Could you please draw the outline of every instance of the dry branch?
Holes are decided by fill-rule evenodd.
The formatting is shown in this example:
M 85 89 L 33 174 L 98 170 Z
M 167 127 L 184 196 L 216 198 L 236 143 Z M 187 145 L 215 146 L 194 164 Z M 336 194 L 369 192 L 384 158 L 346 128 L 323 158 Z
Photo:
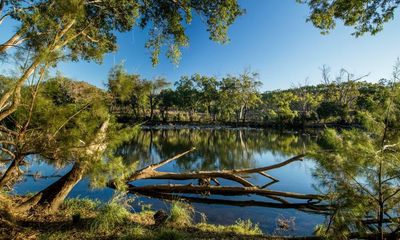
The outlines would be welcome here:
M 252 194 L 267 197 L 274 196 L 299 199 L 310 200 L 322 200 L 323 197 L 321 195 L 313 194 L 305 194 L 289 192 L 270 190 L 266 189 L 262 189 L 255 187 L 239 187 L 217 186 L 198 186 L 190 184 L 186 185 L 168 184 L 163 185 L 137 186 L 129 185 L 128 190 L 131 192 L 153 192 L 176 193 L 197 194 L 201 194 L 205 192 L 209 192 L 211 194 L 229 196 L 234 196 L 247 195 Z
M 199 198 L 184 196 L 181 194 L 194 194 L 203 195 L 204 202 L 211 203 L 245 206 L 261 206 L 289 208 L 303 208 L 310 211 L 319 212 L 328 211 L 321 203 L 325 196 L 314 194 L 305 194 L 290 192 L 278 191 L 265 189 L 280 180 L 266 173 L 267 171 L 285 166 L 296 161 L 301 161 L 305 154 L 301 154 L 279 163 L 264 167 L 243 169 L 224 170 L 216 171 L 200 171 L 183 173 L 167 172 L 158 171 L 157 169 L 195 150 L 195 147 L 171 158 L 156 164 L 152 164 L 135 172 L 125 180 L 129 192 L 133 194 L 138 194 L 146 196 L 154 196 L 159 198 L 170 199 L 177 197 L 195 202 L 199 202 Z M 210 195 L 212 194 L 216 195 L 229 196 L 258 195 L 276 201 L 275 203 L 269 203 L 261 201 L 242 201 L 238 202 L 233 200 L 212 199 L 204 198 L 204 195 Z M 189 185 L 176 184 L 137 186 L 133 185 L 136 180 L 144 180 L 147 179 L 184 180 L 198 180 L 198 185 L 188 184 Z M 258 174 L 272 181 L 262 186 L 256 186 L 245 178 L 252 174 Z M 217 178 L 233 181 L 240 184 L 242 186 L 223 186 L 218 182 Z M 286 198 L 302 200 L 307 202 L 299 203 L 290 203 Z M 114 181 L 110 181 L 109 187 L 116 188 Z M 211 185 L 212 181 L 215 185 Z
M 264 188 L 280 180 L 264 172 L 266 171 L 279 168 L 289 164 L 296 161 L 301 161 L 305 154 L 298 155 L 283 162 L 265 167 L 257 168 L 244 169 L 232 170 L 210 171 L 201 171 L 186 173 L 162 172 L 155 170 L 158 168 L 183 156 L 195 150 L 193 147 L 192 149 L 177 155 L 172 158 L 163 161 L 157 164 L 153 164 L 146 167 L 136 172 L 126 179 L 126 182 L 130 182 L 141 179 L 160 179 L 179 180 L 202 179 L 209 179 L 213 181 L 218 185 L 216 181 L 217 178 L 221 178 L 237 182 L 238 183 L 245 187 L 257 187 L 242 176 L 239 175 L 245 175 L 257 173 L 273 181 L 259 188 Z
M 200 197 L 195 197 L 187 196 L 172 194 L 152 192 L 148 192 L 144 193 L 140 193 L 140 195 L 153 198 L 157 198 L 165 200 L 176 201 L 185 201 L 195 203 L 209 204 L 226 205 L 242 207 L 254 206 L 263 207 L 277 208 L 282 209 L 298 209 L 298 210 L 310 213 L 319 214 L 329 215 L 331 207 L 332 206 L 313 203 L 284 203 L 270 202 L 251 200 L 238 200 L 216 199 Z

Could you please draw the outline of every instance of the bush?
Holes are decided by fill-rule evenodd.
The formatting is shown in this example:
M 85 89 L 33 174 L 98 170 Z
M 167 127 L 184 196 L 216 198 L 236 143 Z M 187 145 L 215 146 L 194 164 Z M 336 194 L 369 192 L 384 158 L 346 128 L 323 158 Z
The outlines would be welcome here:
M 109 202 L 111 203 L 105 204 L 100 206 L 98 210 L 99 211 L 98 215 L 94 218 L 92 223 L 90 227 L 92 232 L 98 231 L 103 232 L 109 232 L 116 228 L 119 225 L 123 224 L 127 222 L 130 215 L 130 212 L 123 206 L 115 202 Z
M 193 221 L 193 217 L 194 211 L 192 207 L 188 204 L 183 203 L 183 202 L 176 201 L 172 203 L 170 211 L 170 215 L 167 221 L 168 224 L 177 227 L 183 227 L 191 225 Z
M 204 223 L 197 224 L 197 227 L 201 230 L 206 232 L 227 233 L 233 233 L 243 235 L 259 235 L 263 234 L 261 230 L 258 225 L 259 224 L 254 224 L 249 220 L 244 220 L 238 219 L 235 224 L 226 226 L 220 225 L 216 225 Z
M 248 219 L 249 220 L 244 220 L 238 219 L 235 224 L 230 226 L 230 229 L 232 229 L 232 231 L 239 234 L 250 235 L 258 235 L 262 234 L 262 230 L 260 229 L 258 224 L 254 224 Z
M 77 214 L 86 215 L 86 213 L 95 211 L 99 206 L 100 205 L 100 201 L 87 198 L 72 198 L 70 199 L 66 199 L 63 204 L 62 203 L 61 210 L 67 215 L 75 215 Z

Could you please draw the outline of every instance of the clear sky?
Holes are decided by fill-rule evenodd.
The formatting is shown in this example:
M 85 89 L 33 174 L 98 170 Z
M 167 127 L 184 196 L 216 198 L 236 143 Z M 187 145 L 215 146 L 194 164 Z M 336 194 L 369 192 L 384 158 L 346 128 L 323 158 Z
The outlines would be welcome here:
M 284 89 L 303 82 L 308 78 L 308 84 L 316 84 L 321 82 L 320 71 L 321 66 L 325 64 L 331 67 L 333 75 L 343 67 L 357 75 L 371 74 L 366 80 L 375 81 L 385 77 L 390 77 L 392 67 L 400 53 L 400 27 L 399 10 L 395 14 L 395 20 L 385 25 L 384 31 L 375 36 L 366 35 L 359 38 L 352 37 L 353 28 L 343 27 L 339 21 L 338 27 L 328 35 L 321 35 L 318 29 L 314 28 L 311 23 L 306 23 L 306 18 L 309 10 L 307 6 L 298 4 L 295 0 L 240 0 L 241 6 L 245 8 L 247 12 L 244 16 L 239 17 L 229 31 L 230 43 L 223 45 L 216 44 L 210 40 L 203 24 L 199 18 L 195 18 L 187 30 L 190 40 L 190 46 L 184 49 L 182 59 L 178 67 L 172 64 L 162 55 L 158 66 L 152 67 L 148 50 L 143 47 L 147 38 L 147 33 L 138 28 L 128 33 L 118 34 L 119 51 L 106 55 L 103 64 L 88 63 L 84 62 L 60 64 L 58 69 L 65 75 L 74 79 L 86 81 L 102 88 L 107 80 L 108 71 L 116 63 L 124 61 L 126 67 L 129 72 L 141 74 L 145 78 L 151 79 L 156 76 L 165 76 L 171 83 L 177 80 L 183 75 L 189 75 L 197 73 L 221 77 L 228 73 L 237 74 L 247 68 L 260 73 L 260 79 L 263 83 L 262 90 Z M 0 69 L 6 66 L 0 64 Z

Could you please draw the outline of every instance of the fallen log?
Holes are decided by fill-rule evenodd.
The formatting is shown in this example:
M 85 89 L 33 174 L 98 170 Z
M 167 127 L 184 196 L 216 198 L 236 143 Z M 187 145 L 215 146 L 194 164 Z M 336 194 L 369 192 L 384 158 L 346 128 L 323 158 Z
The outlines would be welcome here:
M 136 186 L 129 184 L 128 187 L 128 191 L 133 192 L 151 192 L 170 193 L 193 194 L 201 194 L 205 192 L 209 192 L 211 194 L 227 196 L 252 195 L 251 194 L 267 197 L 272 196 L 284 197 L 296 199 L 311 200 L 322 200 L 324 196 L 315 194 L 305 194 L 289 192 L 278 191 L 265 189 L 261 189 L 256 187 L 239 187 L 217 186 L 196 186 L 191 184 L 187 185 L 180 185 L 172 184 L 158 185 L 140 186 Z
M 163 172 L 157 171 L 158 168 L 179 158 L 195 150 L 195 147 L 185 152 L 179 154 L 169 159 L 162 161 L 159 163 L 150 165 L 142 169 L 137 171 L 130 176 L 124 181 L 128 182 L 126 183 L 142 179 L 157 179 L 180 180 L 203 179 L 209 179 L 213 181 L 218 184 L 217 178 L 221 178 L 233 181 L 238 183 L 245 187 L 256 187 L 254 184 L 247 180 L 241 175 L 258 174 L 267 178 L 271 179 L 272 181 L 262 186 L 259 186 L 259 188 L 265 188 L 279 181 L 279 180 L 264 172 L 270 170 L 279 168 L 287 165 L 293 162 L 297 161 L 301 161 L 305 154 L 298 155 L 280 163 L 264 167 L 257 168 L 243 169 L 226 170 L 216 171 L 201 171 L 185 173 Z
M 270 202 L 251 200 L 236 200 L 218 199 L 199 197 L 195 197 L 180 195 L 163 193 L 155 192 L 140 192 L 142 193 L 134 192 L 136 193 L 131 192 L 132 194 L 136 194 L 147 197 L 155 198 L 172 201 L 185 201 L 193 203 L 211 204 L 224 205 L 236 206 L 241 207 L 247 207 L 251 206 L 275 208 L 284 209 L 296 209 L 308 213 L 328 215 L 330 214 L 331 206 L 327 205 L 310 202 L 311 203 L 290 203 L 288 202 L 284 203 Z
M 161 196 L 167 198 L 172 198 L 178 194 L 181 199 L 188 199 L 194 201 L 201 201 L 196 198 L 185 196 L 181 194 L 195 194 L 202 195 L 204 199 L 208 199 L 204 197 L 212 194 L 216 195 L 229 196 L 257 195 L 274 200 L 277 203 L 271 203 L 260 201 L 254 201 L 236 202 L 232 200 L 213 199 L 203 200 L 203 202 L 225 204 L 249 205 L 252 204 L 260 206 L 273 207 L 282 207 L 303 208 L 312 211 L 318 212 L 320 207 L 316 207 L 324 198 L 324 196 L 315 194 L 307 194 L 270 190 L 266 188 L 280 180 L 266 173 L 267 171 L 279 168 L 287 165 L 296 161 L 301 161 L 305 154 L 301 154 L 279 163 L 268 166 L 256 168 L 226 170 L 212 171 L 199 171 L 183 173 L 167 172 L 157 171 L 158 168 L 194 151 L 195 147 L 173 157 L 155 164 L 152 164 L 135 172 L 125 179 L 125 183 L 129 192 L 135 194 L 139 194 L 147 196 Z M 145 180 L 147 179 L 184 180 L 198 180 L 198 185 L 188 184 L 190 185 L 174 184 L 139 186 L 135 186 L 134 182 L 138 180 Z M 264 177 L 270 179 L 271 181 L 262 186 L 257 186 L 245 179 L 252 174 L 259 174 Z M 240 184 L 240 186 L 222 186 L 217 179 L 226 179 Z M 286 198 L 302 200 L 307 201 L 304 203 L 290 203 Z M 108 186 L 112 188 L 116 188 L 115 181 L 110 181 Z M 211 185 L 212 181 L 215 185 Z

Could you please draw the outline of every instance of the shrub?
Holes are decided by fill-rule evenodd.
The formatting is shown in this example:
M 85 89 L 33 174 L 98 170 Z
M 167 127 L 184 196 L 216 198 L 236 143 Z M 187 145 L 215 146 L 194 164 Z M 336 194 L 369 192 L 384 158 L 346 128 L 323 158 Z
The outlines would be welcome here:
M 64 213 L 68 215 L 72 215 L 81 214 L 86 215 L 86 213 L 95 211 L 99 206 L 100 205 L 100 201 L 87 198 L 73 198 L 69 199 L 66 199 L 63 204 L 62 203 L 61 209 Z
M 204 223 L 197 224 L 197 227 L 201 230 L 207 232 L 228 233 L 233 233 L 243 235 L 259 235 L 263 234 L 261 230 L 258 225 L 259 224 L 254 224 L 249 220 L 244 220 L 238 219 L 235 224 L 226 226 L 220 225 L 216 225 Z
M 98 214 L 93 220 L 90 227 L 92 232 L 98 231 L 103 232 L 109 232 L 116 228 L 119 225 L 123 224 L 127 222 L 130 215 L 130 212 L 123 206 L 115 202 L 111 202 L 107 204 L 105 204 L 100 206 L 98 210 L 99 212 Z
M 170 211 L 170 215 L 168 219 L 167 218 L 167 223 L 173 226 L 178 227 L 183 227 L 188 226 L 192 224 L 194 211 L 192 207 L 188 204 L 182 202 L 176 201 L 172 203 Z

